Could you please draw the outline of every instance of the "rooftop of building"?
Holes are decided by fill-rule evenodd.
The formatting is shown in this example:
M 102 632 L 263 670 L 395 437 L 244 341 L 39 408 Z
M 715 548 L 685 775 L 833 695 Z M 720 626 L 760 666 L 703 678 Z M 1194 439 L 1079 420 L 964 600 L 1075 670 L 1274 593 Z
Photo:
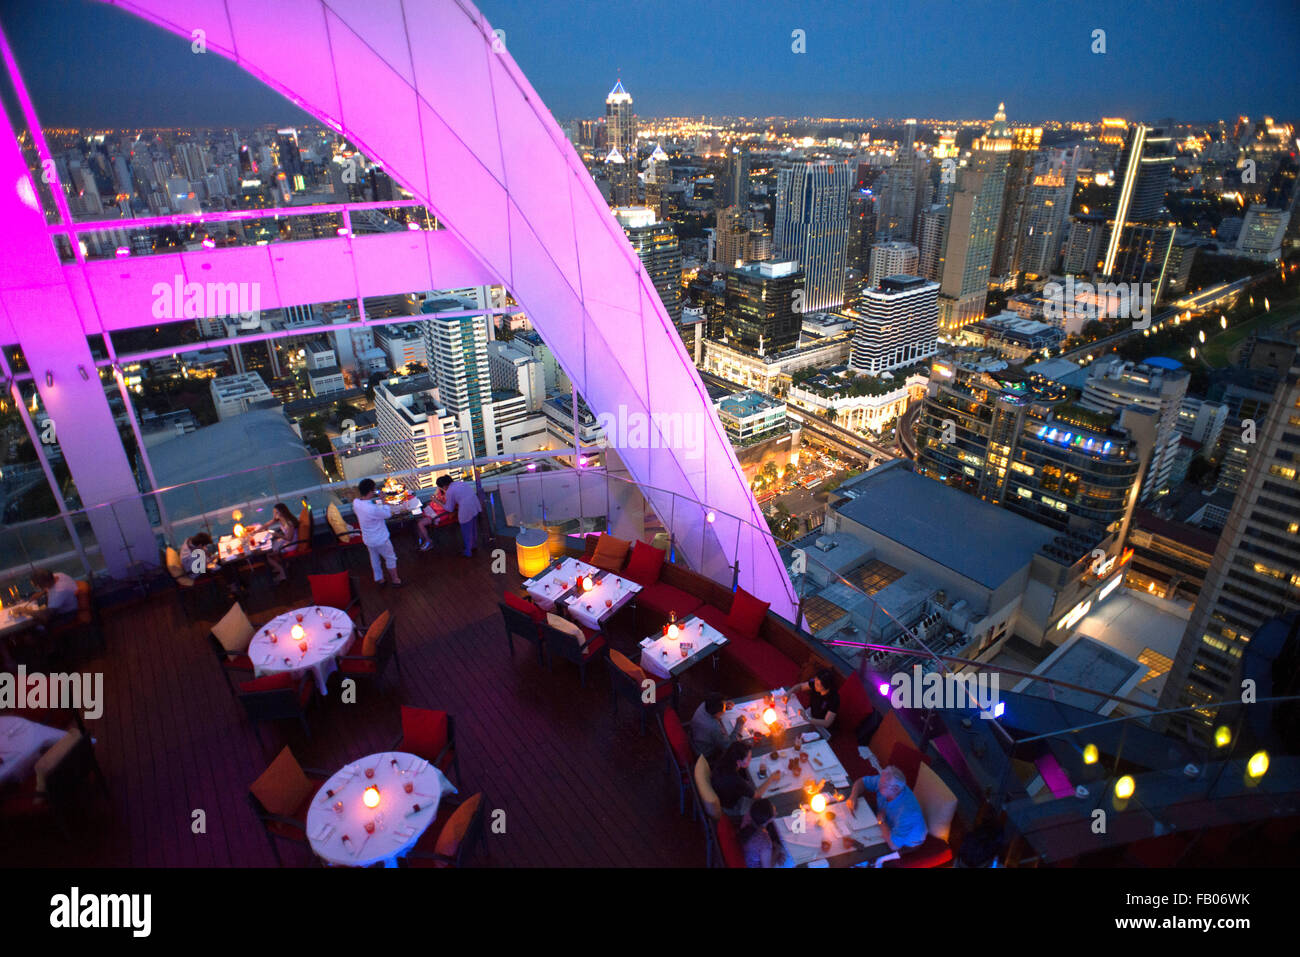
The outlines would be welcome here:
M 434 385 L 431 375 L 425 374 L 412 376 L 408 376 L 386 379 L 379 383 L 379 387 L 383 388 L 395 397 L 412 395 L 434 389 Z
M 985 587 L 995 589 L 1031 561 L 1034 555 L 1055 539 L 1058 533 L 1029 519 L 912 472 L 901 459 L 873 469 L 839 488 L 838 493 L 844 497 L 830 506 L 845 517 Z
M 731 394 L 720 400 L 717 405 L 719 412 L 740 418 L 745 418 L 784 407 L 784 403 L 756 391 L 751 390 L 743 392 Z

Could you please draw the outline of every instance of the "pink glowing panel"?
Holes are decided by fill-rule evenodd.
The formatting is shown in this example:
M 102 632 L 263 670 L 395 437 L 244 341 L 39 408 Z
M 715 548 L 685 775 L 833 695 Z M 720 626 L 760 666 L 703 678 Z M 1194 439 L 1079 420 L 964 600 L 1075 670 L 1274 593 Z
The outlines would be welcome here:
M 233 0 L 195 4 L 187 0 L 108 0 L 190 40 L 195 28 L 209 28 L 209 51 L 225 56 L 334 128 L 436 213 L 454 239 L 514 294 L 549 343 L 557 359 L 596 413 L 698 415 L 698 449 L 687 449 L 681 440 L 619 451 L 632 477 L 644 486 L 653 506 L 681 542 L 684 552 L 714 578 L 728 580 L 730 564 L 740 559 L 739 584 L 771 601 L 776 612 L 793 618 L 797 602 L 776 548 L 696 372 L 649 280 L 576 153 L 482 15 L 463 0 L 330 0 Z M 699 506 L 682 507 L 685 498 L 707 501 L 719 518 L 710 525 Z M 433 288 L 452 287 L 434 270 Z

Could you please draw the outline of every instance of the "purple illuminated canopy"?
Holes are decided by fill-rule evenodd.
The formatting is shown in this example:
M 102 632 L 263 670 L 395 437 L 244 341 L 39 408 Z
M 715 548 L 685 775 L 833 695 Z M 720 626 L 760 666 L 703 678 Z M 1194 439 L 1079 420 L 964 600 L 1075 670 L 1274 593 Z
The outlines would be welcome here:
M 30 202 L 33 188 L 12 137 L 5 149 L 0 210 L 24 220 L 0 249 L 31 262 L 30 278 L 10 275 L 0 286 L 4 316 L 29 356 L 31 285 L 47 287 L 42 308 L 59 313 L 54 343 L 68 349 L 67 361 L 45 353 L 35 358 L 65 367 L 87 355 L 86 334 L 149 324 L 152 285 L 178 274 L 209 282 L 261 282 L 263 307 L 498 282 L 510 289 L 594 413 L 655 415 L 676 423 L 700 416 L 705 437 L 699 447 L 675 449 L 670 435 L 616 451 L 686 555 L 715 580 L 729 580 L 729 567 L 739 562 L 739 582 L 792 620 L 797 601 L 779 553 L 692 363 L 648 276 L 581 161 L 486 20 L 470 3 L 446 0 L 105 0 L 194 42 L 201 35 L 207 51 L 228 58 L 353 143 L 436 215 L 446 229 L 288 243 L 93 262 L 58 263 L 39 209 Z M 108 501 L 130 471 L 99 488 L 83 485 L 72 453 L 65 448 L 84 501 Z M 56 372 L 56 385 L 41 397 L 55 415 L 60 384 L 71 393 L 68 377 Z M 714 522 L 673 494 L 706 503 L 717 513 Z

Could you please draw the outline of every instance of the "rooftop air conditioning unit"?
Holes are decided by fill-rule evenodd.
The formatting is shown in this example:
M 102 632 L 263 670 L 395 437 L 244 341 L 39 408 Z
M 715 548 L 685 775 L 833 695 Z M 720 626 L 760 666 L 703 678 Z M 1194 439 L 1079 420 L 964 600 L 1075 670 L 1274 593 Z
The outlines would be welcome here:
M 824 552 L 828 552 L 833 549 L 836 545 L 835 541 L 828 536 L 820 536 L 814 541 L 817 548 Z

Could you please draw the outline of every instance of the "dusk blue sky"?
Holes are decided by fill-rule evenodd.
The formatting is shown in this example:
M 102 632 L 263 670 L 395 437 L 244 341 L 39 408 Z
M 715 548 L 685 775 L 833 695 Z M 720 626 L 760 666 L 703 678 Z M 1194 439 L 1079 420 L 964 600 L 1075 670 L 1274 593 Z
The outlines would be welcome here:
M 915 2 L 715 0 L 482 0 L 481 6 L 548 106 L 559 119 L 601 113 L 606 90 L 621 76 L 641 115 L 768 115 L 986 117 L 1005 99 L 1010 120 L 1094 119 L 1102 115 L 1211 121 L 1243 114 L 1293 119 L 1300 113 L 1300 83 L 1295 72 L 1300 49 L 1300 6 L 1294 0 L 1118 3 L 988 2 L 981 0 L 922 0 Z M 277 122 L 300 118 L 294 108 L 218 56 L 194 57 L 187 43 L 107 6 L 82 0 L 0 0 L 0 20 L 10 38 L 45 125 L 217 125 Z M 1105 29 L 1107 53 L 1092 54 L 1092 30 Z M 807 53 L 790 51 L 794 29 L 805 30 Z

